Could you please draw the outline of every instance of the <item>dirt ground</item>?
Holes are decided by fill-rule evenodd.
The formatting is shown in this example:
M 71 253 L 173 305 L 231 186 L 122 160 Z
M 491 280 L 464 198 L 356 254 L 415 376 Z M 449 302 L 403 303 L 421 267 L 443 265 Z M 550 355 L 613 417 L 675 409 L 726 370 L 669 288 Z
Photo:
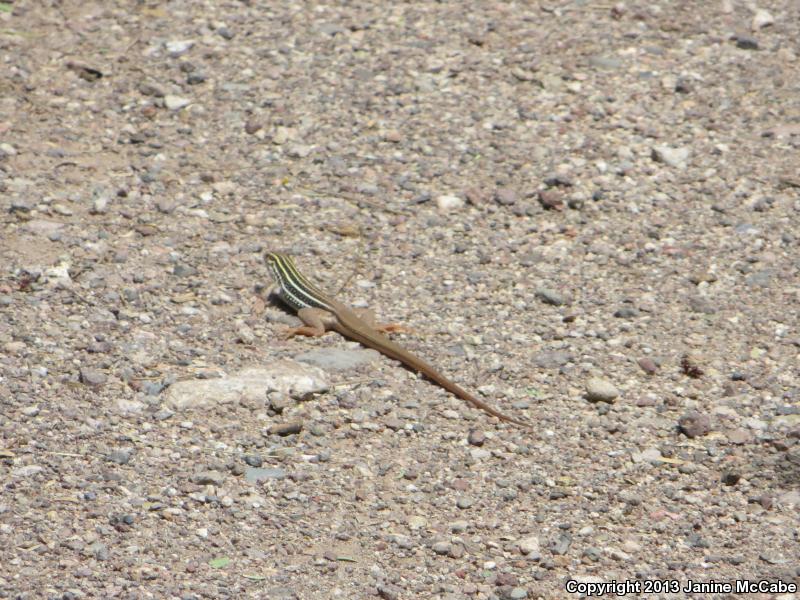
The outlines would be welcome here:
M 471 2 L 353 2 L 1 0 L 0 23 L 0 598 L 526 599 L 577 598 L 607 582 L 629 583 L 620 597 L 795 599 L 800 570 L 800 4 L 795 0 L 710 0 Z M 343 300 L 414 329 L 394 339 L 491 404 L 533 425 L 529 430 L 491 418 L 402 366 L 339 336 L 283 339 L 297 319 L 270 296 L 264 250 L 290 253 L 308 276 Z

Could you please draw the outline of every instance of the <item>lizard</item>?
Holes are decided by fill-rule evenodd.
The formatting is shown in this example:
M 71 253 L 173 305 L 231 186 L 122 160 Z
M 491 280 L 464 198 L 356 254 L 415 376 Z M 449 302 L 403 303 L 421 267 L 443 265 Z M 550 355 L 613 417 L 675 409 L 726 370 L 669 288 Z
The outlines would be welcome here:
M 287 339 L 297 335 L 317 337 L 331 330 L 400 362 L 411 369 L 420 373 L 454 395 L 493 416 L 524 427 L 529 427 L 528 423 L 506 415 L 460 387 L 427 363 L 387 337 L 384 333 L 402 330 L 402 326 L 394 325 L 375 326 L 368 312 L 349 307 L 323 291 L 307 279 L 297 268 L 291 256 L 275 252 L 266 252 L 265 260 L 278 287 L 278 296 L 297 313 L 304 325 L 288 330 Z

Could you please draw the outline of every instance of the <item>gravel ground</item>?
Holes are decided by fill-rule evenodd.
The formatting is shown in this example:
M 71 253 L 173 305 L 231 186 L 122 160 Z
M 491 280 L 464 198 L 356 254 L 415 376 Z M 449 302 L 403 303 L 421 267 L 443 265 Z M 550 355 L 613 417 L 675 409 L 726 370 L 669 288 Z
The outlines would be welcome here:
M 16 0 L 0 4 L 0 462 L 0 596 L 11 598 L 293 598 L 474 599 L 577 598 L 564 585 L 628 580 L 643 587 L 624 597 L 743 597 L 672 591 L 677 583 L 766 579 L 789 586 L 800 581 L 800 409 L 798 308 L 800 304 L 800 4 L 796 1 L 692 0 L 372 3 Z M 297 319 L 270 298 L 263 250 L 288 251 L 320 285 L 415 330 L 398 340 L 501 410 L 536 424 L 531 431 L 497 422 L 396 363 L 332 334 L 316 339 L 282 339 Z M 798 598 L 790 589 L 775 587 L 747 598 Z

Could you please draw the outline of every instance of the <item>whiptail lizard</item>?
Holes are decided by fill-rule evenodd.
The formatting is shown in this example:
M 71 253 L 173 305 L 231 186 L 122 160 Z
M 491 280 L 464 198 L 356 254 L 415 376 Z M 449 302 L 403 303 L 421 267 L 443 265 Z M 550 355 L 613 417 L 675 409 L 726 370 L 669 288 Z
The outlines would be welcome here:
M 283 254 L 267 252 L 265 259 L 279 288 L 279 295 L 284 302 L 294 309 L 305 325 L 288 331 L 287 338 L 295 335 L 322 336 L 326 331 L 333 330 L 368 347 L 372 348 L 422 374 L 448 391 L 478 408 L 500 419 L 526 427 L 530 424 L 506 415 L 466 391 L 436 370 L 426 362 L 410 353 L 380 332 L 398 331 L 401 327 L 395 325 L 375 326 L 367 312 L 357 311 L 336 300 L 313 284 L 298 271 L 292 258 Z

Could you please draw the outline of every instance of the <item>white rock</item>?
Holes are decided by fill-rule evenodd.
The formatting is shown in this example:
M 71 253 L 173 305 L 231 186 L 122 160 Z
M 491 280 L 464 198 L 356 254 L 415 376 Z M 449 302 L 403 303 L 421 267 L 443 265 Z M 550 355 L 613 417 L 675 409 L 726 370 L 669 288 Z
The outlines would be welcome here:
M 440 210 L 447 212 L 460 209 L 464 206 L 464 200 L 457 196 L 451 195 L 441 195 L 436 198 L 436 204 Z
M 0 152 L 1 152 L 9 156 L 13 156 L 17 154 L 17 151 L 15 147 L 8 143 L 0 143 Z
M 281 359 L 261 367 L 251 367 L 217 379 L 180 381 L 169 387 L 165 396 L 165 406 L 175 410 L 204 408 L 219 404 L 230 404 L 244 400 L 255 402 L 265 402 L 267 391 L 278 391 L 289 394 L 293 397 L 303 396 L 327 390 L 330 386 L 326 373 L 319 368 L 288 359 Z
M 164 44 L 170 56 L 174 57 L 178 57 L 186 53 L 190 49 L 194 46 L 195 42 L 194 40 L 176 40 L 172 41 L 169 41 Z
M 773 25 L 775 21 L 773 15 L 766 10 L 762 9 L 758 9 L 755 13 L 752 22 L 752 31 L 757 31 L 762 28 L 767 27 Z
M 675 148 L 665 145 L 653 146 L 651 154 L 653 160 L 663 163 L 675 168 L 684 168 L 690 155 L 690 148 L 682 147 Z
M 166 95 L 164 98 L 164 102 L 167 109 L 172 110 L 179 110 L 187 106 L 191 103 L 190 99 L 174 95 Z
M 521 552 L 526 555 L 536 554 L 540 554 L 540 544 L 539 540 L 537 536 L 531 536 L 518 540 L 517 544 Z

